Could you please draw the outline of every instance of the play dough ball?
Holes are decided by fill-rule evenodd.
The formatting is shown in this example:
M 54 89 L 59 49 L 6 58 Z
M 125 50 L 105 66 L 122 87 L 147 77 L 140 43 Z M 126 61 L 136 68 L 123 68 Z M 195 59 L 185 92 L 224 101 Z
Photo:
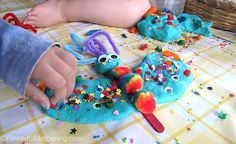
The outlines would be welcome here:
M 135 105 L 137 110 L 145 114 L 150 114 L 154 112 L 152 111 L 154 111 L 156 107 L 156 103 L 154 95 L 150 92 L 142 92 L 144 91 L 138 93 L 136 98 L 134 102 Z
M 124 76 L 120 79 L 121 83 L 121 86 L 123 90 L 125 90 L 126 93 L 130 94 L 135 93 L 141 90 L 142 90 L 143 86 L 143 81 L 142 77 L 139 74 L 131 73 L 129 74 L 128 74 Z

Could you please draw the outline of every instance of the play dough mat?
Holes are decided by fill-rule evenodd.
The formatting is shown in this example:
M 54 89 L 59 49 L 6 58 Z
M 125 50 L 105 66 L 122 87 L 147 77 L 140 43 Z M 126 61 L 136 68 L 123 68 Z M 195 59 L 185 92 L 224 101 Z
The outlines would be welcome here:
M 155 132 L 147 121 L 146 121 L 141 113 L 133 111 L 131 115 L 124 119 L 100 124 L 85 125 L 59 121 L 44 115 L 38 106 L 29 100 L 21 98 L 15 91 L 9 88 L 1 82 L 0 85 L 0 143 L 44 143 L 42 144 L 51 143 L 71 143 L 88 144 L 93 143 L 98 144 L 102 143 L 107 144 L 117 143 L 126 144 L 140 144 L 144 143 L 153 144 L 161 143 L 184 144 L 193 143 L 200 144 L 210 143 L 221 144 L 231 144 L 236 143 L 236 91 L 235 87 L 236 75 L 236 38 L 236 34 L 213 29 L 212 32 L 218 37 L 203 37 L 197 42 L 190 45 L 186 48 L 173 42 L 169 43 L 162 42 L 143 37 L 137 34 L 131 34 L 125 29 L 121 29 L 109 27 L 105 27 L 92 24 L 80 23 L 68 23 L 42 29 L 38 29 L 37 35 L 59 42 L 63 45 L 68 44 L 73 44 L 70 37 L 70 33 L 75 33 L 85 38 L 84 34 L 90 30 L 95 30 L 100 29 L 110 33 L 113 40 L 119 49 L 123 65 L 133 68 L 137 67 L 146 55 L 157 51 L 156 48 L 160 47 L 164 50 L 171 50 L 178 54 L 185 63 L 187 65 L 191 67 L 191 71 L 194 76 L 194 80 L 181 98 L 174 102 L 162 104 L 158 104 L 154 114 L 162 123 L 165 127 L 165 131 L 162 133 Z M 21 1 L 5 0 L 0 2 L 0 14 L 1 18 L 6 12 L 12 12 L 22 19 L 30 8 L 41 0 L 32 1 L 20 0 Z M 97 74 L 92 65 L 78 66 L 78 72 L 85 80 L 95 79 L 103 76 Z M 121 104 L 125 103 L 127 99 L 120 99 Z M 193 34 L 186 33 L 188 37 Z M 91 58 L 89 54 L 84 57 Z M 115 114 L 118 114 L 116 110 Z

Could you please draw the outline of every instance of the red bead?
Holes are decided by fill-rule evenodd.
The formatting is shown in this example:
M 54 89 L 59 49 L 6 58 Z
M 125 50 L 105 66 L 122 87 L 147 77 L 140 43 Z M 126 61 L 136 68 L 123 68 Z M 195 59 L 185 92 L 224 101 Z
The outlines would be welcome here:
M 138 68 L 137 70 L 136 68 L 136 73 L 140 75 L 142 75 L 142 68 Z
M 168 22 L 165 24 L 172 25 L 174 24 L 170 21 L 166 21 Z
M 148 48 L 148 44 L 144 44 L 138 49 L 143 50 L 144 50 Z
M 190 77 L 191 71 L 189 70 L 185 70 L 184 73 L 184 75 L 188 77 L 189 75 Z
M 52 104 L 50 100 L 50 108 L 55 109 L 57 108 L 57 102 L 56 104 Z
M 232 93 L 229 94 L 230 97 L 233 97 L 236 96 Z
M 120 96 L 116 94 L 115 93 L 113 97 L 116 98 L 118 98 Z
M 77 88 L 78 89 L 74 89 L 73 93 L 77 94 L 81 94 L 81 90 Z
M 86 89 L 89 87 L 87 85 L 83 85 L 83 88 Z
M 201 39 L 201 35 L 199 35 L 194 38 L 198 41 Z
M 174 20 L 174 15 L 170 14 L 168 14 L 168 20 Z
M 105 96 L 110 96 L 110 93 L 106 90 L 104 90 L 103 93 Z

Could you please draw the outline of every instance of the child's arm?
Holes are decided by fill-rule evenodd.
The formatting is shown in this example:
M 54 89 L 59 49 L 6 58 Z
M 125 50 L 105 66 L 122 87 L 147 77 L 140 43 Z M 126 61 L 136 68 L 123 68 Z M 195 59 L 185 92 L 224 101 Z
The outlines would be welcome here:
M 17 90 L 20 94 L 25 95 L 47 108 L 48 108 L 50 104 L 48 98 L 40 90 L 36 88 L 30 80 L 34 79 L 43 81 L 48 86 L 56 91 L 55 97 L 53 100 L 54 103 L 58 101 L 66 98 L 72 91 L 74 87 L 75 76 L 76 72 L 76 60 L 73 56 L 62 49 L 56 47 L 55 45 L 56 44 L 42 38 L 38 37 L 27 31 L 19 27 L 13 26 L 7 23 L 0 19 L 0 78 L 7 84 Z

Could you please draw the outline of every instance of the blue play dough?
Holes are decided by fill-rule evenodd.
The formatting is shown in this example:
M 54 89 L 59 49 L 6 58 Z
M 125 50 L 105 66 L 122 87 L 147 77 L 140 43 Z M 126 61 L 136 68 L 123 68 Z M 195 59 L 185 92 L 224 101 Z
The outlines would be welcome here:
M 59 102 L 56 109 L 49 109 L 45 111 L 46 115 L 54 118 L 58 120 L 67 121 L 76 123 L 87 124 L 91 124 L 102 123 L 115 120 L 119 120 L 127 117 L 136 110 L 129 96 L 121 90 L 121 95 L 115 100 L 113 108 L 107 108 L 102 102 L 101 94 L 106 88 L 110 88 L 113 84 L 111 79 L 105 78 L 97 78 L 99 79 L 85 80 L 81 79 L 76 82 L 75 89 L 73 93 L 68 99 L 69 103 L 72 96 L 81 101 L 81 104 L 70 105 L 68 102 L 66 103 Z M 172 60 L 178 68 L 178 71 L 169 73 L 165 68 L 162 72 L 167 81 L 160 85 L 159 86 L 159 82 L 153 80 L 154 77 L 158 77 L 158 66 L 163 66 L 163 61 L 170 58 L 163 57 L 160 53 L 151 53 L 145 57 L 141 63 L 134 69 L 135 72 L 137 68 L 142 68 L 142 75 L 141 75 L 144 80 L 148 77 L 151 79 L 145 82 L 143 91 L 150 91 L 155 95 L 157 103 L 164 103 L 176 100 L 182 96 L 186 90 L 189 84 L 192 82 L 193 78 L 192 74 L 188 77 L 182 73 L 188 68 L 184 62 L 180 60 Z M 89 94 L 93 93 L 96 99 L 89 102 L 85 101 L 84 98 L 85 94 Z M 49 89 L 45 92 L 50 98 L 54 92 Z M 102 106 L 99 110 L 94 107 L 94 103 L 98 103 Z M 173 88 L 173 92 L 167 92 L 166 88 L 167 86 Z M 112 61 L 111 63 L 121 63 L 119 58 Z M 175 76 L 179 76 L 179 81 L 173 79 L 171 78 Z M 77 93 L 76 90 L 80 89 L 80 91 L 85 90 L 85 93 Z M 118 110 L 119 114 L 115 116 L 114 111 Z M 172 65 L 172 70 L 176 66 Z M 150 72 L 149 76 L 146 74 Z M 106 65 L 102 65 L 103 68 Z M 109 54 L 106 56 L 109 57 Z
M 165 68 L 161 71 L 158 70 L 158 67 L 163 65 L 164 60 L 168 59 L 170 59 L 163 56 L 159 53 L 152 53 L 148 55 L 143 59 L 143 61 L 133 70 L 135 70 L 141 67 L 142 69 L 142 77 L 145 81 L 144 86 L 144 91 L 150 91 L 155 95 L 157 103 L 165 103 L 179 99 L 184 93 L 186 90 L 188 86 L 193 80 L 193 76 L 192 74 L 188 77 L 183 74 L 184 71 L 188 69 L 187 65 L 181 60 L 173 60 L 174 64 L 171 65 L 171 69 L 174 70 L 177 65 L 178 69 L 176 72 L 168 72 Z M 158 74 L 161 74 L 159 73 L 163 74 L 164 78 L 167 78 L 167 81 L 161 83 L 158 79 Z M 173 89 L 173 91 L 168 93 L 167 89 L 168 87 Z M 178 80 L 175 80 L 174 77 L 178 77 Z M 145 78 L 149 78 L 151 80 L 145 80 Z
M 178 20 L 180 24 L 181 24 L 184 29 L 184 31 L 190 32 L 194 32 L 193 33 L 202 35 L 207 36 L 211 36 L 212 34 L 211 30 L 210 29 L 213 24 L 212 22 L 205 22 L 198 16 L 192 14 L 184 13 L 179 15 L 178 16 Z
M 160 17 L 156 15 L 148 15 L 145 19 L 140 21 L 137 25 L 137 27 L 140 33 L 144 36 L 152 38 L 158 40 L 166 42 L 173 41 L 179 39 L 181 35 L 182 31 L 182 29 L 176 17 L 176 16 L 172 15 L 174 16 L 174 20 L 168 20 L 168 15 L 166 14 Z M 172 25 L 167 24 L 168 21 L 172 23 Z
M 103 104 L 100 110 L 94 109 L 92 105 L 96 102 L 87 102 L 83 100 L 83 95 L 85 94 L 77 94 L 73 93 L 70 97 L 75 96 L 82 102 L 79 106 L 79 110 L 75 110 L 75 108 L 74 107 L 67 104 L 62 103 L 58 103 L 57 109 L 49 109 L 46 111 L 46 115 L 47 115 L 54 118 L 58 120 L 67 121 L 76 123 L 87 124 L 101 123 L 114 120 L 118 120 L 126 117 L 130 115 L 135 109 L 131 103 L 127 100 L 127 95 L 123 93 L 121 95 L 114 104 L 114 108 L 106 108 Z M 81 88 L 85 85 L 89 86 L 86 90 L 86 94 L 93 93 L 94 93 L 96 98 L 97 98 L 97 101 L 101 101 L 100 95 L 101 93 L 98 89 L 98 85 L 102 86 L 104 89 L 111 86 L 112 85 L 111 80 L 110 80 L 106 78 L 98 78 L 100 79 L 92 80 L 83 80 L 79 81 L 76 85 L 76 88 Z M 112 113 L 116 110 L 120 111 L 119 112 L 118 116 Z M 123 99 L 127 101 L 122 103 L 123 102 L 119 101 Z

